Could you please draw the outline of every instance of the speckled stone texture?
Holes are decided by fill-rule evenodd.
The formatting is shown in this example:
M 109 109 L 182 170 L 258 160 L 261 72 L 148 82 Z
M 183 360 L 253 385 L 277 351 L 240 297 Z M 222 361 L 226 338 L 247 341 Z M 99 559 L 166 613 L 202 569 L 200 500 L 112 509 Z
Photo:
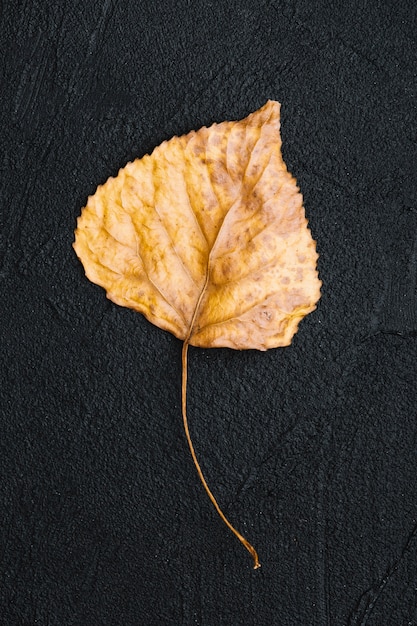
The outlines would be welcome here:
M 260 0 L 153 2 L 4 0 L 0 15 L 1 88 L 0 339 L 0 624 L 7 626 L 417 626 L 417 108 L 417 5 L 409 0 L 327 2 Z M 102 289 L 88 282 L 72 247 L 76 219 L 89 194 L 127 162 L 148 153 L 165 139 L 227 119 L 241 119 L 269 99 L 281 102 L 283 157 L 300 186 L 312 235 L 317 241 L 322 294 L 317 310 L 303 321 L 291 347 L 265 352 L 190 348 L 189 417 L 194 444 L 207 478 L 226 514 L 258 550 L 263 568 L 253 572 L 250 557 L 217 516 L 199 482 L 186 445 L 180 416 L 181 342 L 135 313 L 108 302 Z

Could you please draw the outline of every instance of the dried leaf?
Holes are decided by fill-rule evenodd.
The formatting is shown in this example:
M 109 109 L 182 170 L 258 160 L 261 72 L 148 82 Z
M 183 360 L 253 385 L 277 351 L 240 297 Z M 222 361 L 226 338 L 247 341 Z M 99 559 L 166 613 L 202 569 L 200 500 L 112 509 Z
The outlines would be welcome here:
M 154 324 L 183 340 L 183 416 L 187 437 L 196 467 L 207 491 L 222 518 L 250 551 L 258 565 L 256 552 L 225 518 L 207 485 L 197 461 L 188 431 L 185 402 L 187 345 L 261 350 L 289 345 L 301 319 L 314 309 L 320 296 L 320 284 L 316 269 L 317 253 L 306 220 L 300 194 L 294 178 L 288 172 L 281 155 L 280 104 L 270 100 L 262 108 L 238 122 L 223 122 L 164 142 L 151 153 L 125 166 L 115 178 L 111 178 L 91 196 L 79 219 L 74 247 L 90 280 L 105 288 L 109 298 L 119 305 L 133 308 L 143 314 Z

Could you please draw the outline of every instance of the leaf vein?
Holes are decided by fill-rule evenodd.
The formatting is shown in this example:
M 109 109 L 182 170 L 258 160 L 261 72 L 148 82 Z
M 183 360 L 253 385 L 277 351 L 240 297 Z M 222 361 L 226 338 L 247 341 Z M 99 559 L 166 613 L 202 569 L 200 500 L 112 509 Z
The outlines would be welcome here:
M 157 205 L 156 198 L 154 192 L 154 206 L 152 207 L 159 219 L 160 224 L 167 236 L 170 242 L 173 251 L 177 257 L 181 264 L 185 272 L 198 290 L 200 286 L 196 283 L 184 261 L 181 257 L 176 247 L 175 243 L 164 222 L 164 220 L 158 210 Z M 156 162 L 154 160 L 153 165 L 153 172 L 154 174 Z M 137 234 L 139 232 L 136 230 Z
M 135 251 L 142 264 L 143 272 L 151 285 L 155 288 L 158 293 L 173 311 L 187 324 L 184 315 L 171 303 L 158 285 L 152 279 L 147 271 L 145 267 L 143 256 L 141 255 L 139 245 Z M 120 272 L 116 272 L 107 265 L 100 261 L 98 255 L 91 247 L 87 238 L 86 242 L 87 246 L 92 253 L 96 258 L 98 263 L 101 267 L 109 269 L 118 275 L 123 276 Z M 102 223 L 101 229 L 112 239 L 122 245 L 108 230 Z M 137 229 L 135 224 L 133 224 L 135 232 L 137 236 Z M 124 246 L 127 247 L 133 251 L 133 249 L 129 246 Z

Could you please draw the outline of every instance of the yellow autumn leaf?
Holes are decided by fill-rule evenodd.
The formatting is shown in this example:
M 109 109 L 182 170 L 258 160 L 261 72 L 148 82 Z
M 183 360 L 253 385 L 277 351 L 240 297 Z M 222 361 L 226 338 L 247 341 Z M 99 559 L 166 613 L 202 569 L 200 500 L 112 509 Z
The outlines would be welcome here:
M 203 484 L 222 518 L 251 552 L 257 566 L 257 556 L 254 550 L 225 518 L 207 485 L 197 461 L 188 431 L 185 406 L 187 345 L 262 350 L 289 345 L 301 319 L 316 308 L 321 286 L 316 267 L 317 256 L 315 243 L 308 228 L 301 196 L 295 180 L 287 170 L 281 154 L 280 119 L 280 103 L 269 100 L 262 108 L 240 121 L 216 124 L 164 142 L 149 155 L 129 163 L 90 197 L 78 221 L 74 246 L 89 279 L 104 288 L 112 301 L 140 312 L 152 323 L 183 340 L 183 416 L 188 442 Z

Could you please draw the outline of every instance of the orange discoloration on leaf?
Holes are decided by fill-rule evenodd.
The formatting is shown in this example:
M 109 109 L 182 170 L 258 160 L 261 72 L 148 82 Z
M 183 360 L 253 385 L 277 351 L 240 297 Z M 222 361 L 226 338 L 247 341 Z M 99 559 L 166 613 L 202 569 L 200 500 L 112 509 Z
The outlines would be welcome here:
M 301 319 L 315 308 L 320 295 L 315 243 L 308 228 L 300 193 L 295 180 L 287 170 L 281 154 L 280 104 L 269 100 L 262 108 L 240 121 L 216 124 L 164 142 L 150 154 L 125 166 L 115 178 L 111 178 L 90 197 L 78 221 L 74 246 L 89 279 L 105 288 L 108 297 L 117 304 L 135 309 L 146 316 L 150 322 L 172 333 L 184 342 L 183 365 L 188 344 L 201 347 L 222 347 L 263 350 L 289 345 Z M 189 437 L 185 411 L 185 387 L 183 383 L 183 414 L 187 437 L 199 473 L 214 504 L 218 507 L 202 476 Z M 230 528 L 245 542 L 219 511 Z

